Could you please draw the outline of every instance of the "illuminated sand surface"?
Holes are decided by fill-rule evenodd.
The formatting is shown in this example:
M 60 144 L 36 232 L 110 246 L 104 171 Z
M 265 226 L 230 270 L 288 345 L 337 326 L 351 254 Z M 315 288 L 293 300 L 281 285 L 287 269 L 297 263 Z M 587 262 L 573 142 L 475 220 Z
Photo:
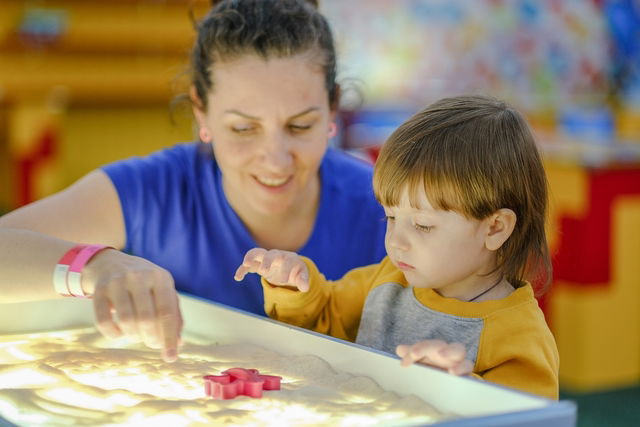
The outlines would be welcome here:
M 236 426 L 291 425 L 328 425 L 341 426 L 423 424 L 441 420 L 446 417 L 415 396 L 403 396 L 382 390 L 371 378 L 336 371 L 322 359 L 311 355 L 286 357 L 260 347 L 242 344 L 224 345 L 209 344 L 195 339 L 187 339 L 177 362 L 170 364 L 161 362 L 157 351 L 104 339 L 93 329 L 78 330 L 0 337 L 0 417 L 19 425 L 122 425 L 141 426 L 232 425 Z M 219 401 L 205 396 L 202 375 L 216 374 L 233 367 L 255 368 L 264 374 L 283 376 L 281 391 L 265 391 L 261 400 L 242 396 L 233 400 Z

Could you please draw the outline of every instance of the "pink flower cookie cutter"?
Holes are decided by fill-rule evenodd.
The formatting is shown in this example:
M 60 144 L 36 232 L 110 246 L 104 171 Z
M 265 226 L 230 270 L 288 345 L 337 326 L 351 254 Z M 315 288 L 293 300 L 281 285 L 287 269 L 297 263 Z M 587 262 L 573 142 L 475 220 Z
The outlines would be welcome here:
M 205 384 L 205 394 L 218 400 L 232 399 L 239 395 L 243 395 L 255 398 L 261 398 L 263 390 L 280 390 L 281 376 L 265 375 L 260 374 L 258 370 L 254 369 L 236 368 L 231 368 L 221 373 L 221 375 L 208 375 L 203 377 Z

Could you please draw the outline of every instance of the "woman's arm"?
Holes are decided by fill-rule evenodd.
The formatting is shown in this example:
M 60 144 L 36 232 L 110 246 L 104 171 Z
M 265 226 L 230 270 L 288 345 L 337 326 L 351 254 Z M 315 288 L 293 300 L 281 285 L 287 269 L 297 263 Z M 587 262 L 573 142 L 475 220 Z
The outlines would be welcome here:
M 118 196 L 109 178 L 101 171 L 93 171 L 67 189 L 48 197 L 25 206 L 0 217 L 0 276 L 1 302 L 19 301 L 48 298 L 57 296 L 53 289 L 52 282 L 53 269 L 62 255 L 77 243 L 103 244 L 119 249 L 123 247 L 125 242 L 125 234 L 123 217 Z M 88 294 L 94 290 L 84 288 Z
M 90 173 L 66 190 L 16 210 L 0 218 L 0 303 L 50 298 L 56 297 L 52 279 L 54 268 L 60 257 L 77 243 L 104 244 L 120 250 L 124 246 L 126 237 L 123 216 L 117 193 L 106 173 L 98 170 Z M 97 326 L 107 337 L 125 336 L 134 341 L 143 341 L 150 347 L 164 349 L 163 355 L 167 361 L 175 359 L 178 338 L 182 325 L 173 279 L 167 271 L 144 259 L 124 254 L 118 250 L 105 250 L 94 256 L 87 264 L 82 275 L 82 287 L 85 293 L 93 295 Z

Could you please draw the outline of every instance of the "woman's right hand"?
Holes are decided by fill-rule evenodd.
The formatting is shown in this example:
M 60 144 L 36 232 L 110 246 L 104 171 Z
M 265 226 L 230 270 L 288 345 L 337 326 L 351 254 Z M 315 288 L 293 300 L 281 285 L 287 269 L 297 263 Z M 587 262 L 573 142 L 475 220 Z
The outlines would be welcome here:
M 122 248 L 127 236 L 118 194 L 109 177 L 101 169 L 90 173 L 65 190 L 18 209 L 0 218 L 0 302 L 25 301 L 56 296 L 51 281 L 51 271 L 57 260 L 77 242 L 88 242 Z M 168 361 L 175 361 L 182 321 L 172 275 L 164 269 L 142 258 L 131 256 L 114 249 L 108 249 L 97 253 L 82 270 L 82 286 L 85 293 L 93 296 L 97 328 L 106 336 L 115 338 L 125 336 L 133 341 L 141 341 L 150 347 L 161 349 L 163 358 Z
M 97 329 L 108 338 L 118 338 L 123 336 L 134 342 L 142 342 L 151 348 L 162 349 L 162 358 L 169 363 L 177 360 L 177 350 L 183 323 L 173 278 L 168 271 L 142 258 L 129 255 L 114 249 L 106 249 L 94 256 L 85 267 L 82 274 L 82 286 L 85 292 L 92 295 Z

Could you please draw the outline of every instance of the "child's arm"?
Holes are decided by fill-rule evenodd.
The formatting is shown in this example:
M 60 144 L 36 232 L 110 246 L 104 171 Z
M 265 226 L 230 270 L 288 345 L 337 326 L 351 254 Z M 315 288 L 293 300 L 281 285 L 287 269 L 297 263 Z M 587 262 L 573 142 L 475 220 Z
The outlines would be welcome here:
M 539 352 L 528 354 L 523 354 L 519 357 L 514 357 L 487 371 L 483 372 L 480 376 L 486 380 L 542 396 L 552 399 L 558 399 L 559 395 L 558 375 L 557 366 L 550 358 L 539 357 Z
M 459 343 L 447 343 L 441 340 L 425 340 L 412 345 L 399 345 L 396 349 L 396 354 L 402 358 L 401 362 L 402 366 L 408 366 L 414 363 L 419 363 L 445 369 L 450 373 L 456 375 L 466 375 L 471 373 L 473 369 L 473 364 L 470 360 L 466 359 L 466 350 L 463 344 Z
M 243 263 L 238 269 L 235 276 L 236 280 L 241 280 L 247 273 L 254 272 L 263 276 L 262 280 L 265 302 L 265 311 L 271 318 L 345 340 L 355 341 L 365 300 L 372 284 L 377 283 L 380 275 L 390 271 L 395 271 L 387 259 L 381 263 L 351 270 L 343 277 L 337 281 L 327 281 L 311 260 L 291 252 L 256 248 L 247 252 Z
M 502 362 L 490 368 L 480 367 L 481 372 L 473 373 L 474 366 L 472 362 L 466 359 L 466 351 L 464 345 L 457 343 L 449 343 L 439 340 L 425 340 L 412 345 L 399 345 L 396 349 L 397 355 L 401 357 L 403 366 L 407 366 L 413 363 L 419 363 L 444 369 L 455 375 L 464 375 L 473 374 L 475 377 L 553 399 L 558 399 L 557 353 L 553 351 L 553 346 L 537 342 L 537 348 L 528 347 L 526 342 L 518 342 L 514 347 L 525 350 L 509 354 L 501 352 L 498 357 Z

